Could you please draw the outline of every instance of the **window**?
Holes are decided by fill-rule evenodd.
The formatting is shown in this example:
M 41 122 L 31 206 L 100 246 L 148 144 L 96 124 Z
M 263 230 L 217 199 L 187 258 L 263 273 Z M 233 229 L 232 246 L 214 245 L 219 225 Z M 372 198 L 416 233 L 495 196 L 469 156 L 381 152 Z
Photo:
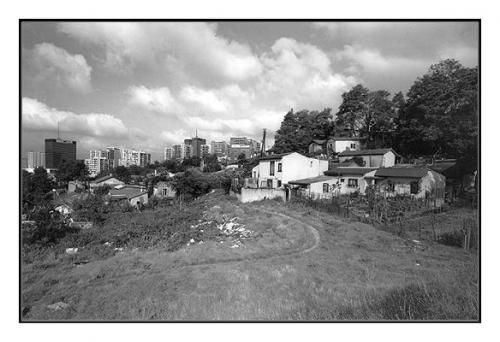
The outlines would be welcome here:
M 168 189 L 164 188 L 163 190 L 162 188 L 163 195 L 166 196 L 167 194 Z
M 329 184 L 327 183 L 323 183 L 323 193 L 328 193 L 329 191 Z
M 345 179 L 343 178 L 341 178 L 340 181 L 342 183 L 344 183 Z
M 410 183 L 410 193 L 413 194 L 418 194 L 419 190 L 419 181 L 414 181 Z
M 313 161 L 310 161 L 310 167 L 314 166 L 313 165 Z
M 281 180 L 278 180 L 277 183 L 277 187 L 281 187 L 282 184 Z
M 257 178 L 256 173 L 256 171 L 254 171 L 253 174 L 253 178 Z
M 395 190 L 395 184 L 390 180 L 388 180 L 386 187 L 386 191 L 389 192 L 394 192 Z
M 355 188 L 353 187 L 358 187 L 358 179 L 348 179 L 348 187 Z
M 355 143 L 351 143 L 350 146 L 350 148 L 355 149 L 356 148 L 356 144 Z
M 268 179 L 267 182 L 267 188 L 272 188 L 272 182 L 273 184 L 272 179 Z
M 282 172 L 282 163 L 278 163 L 278 167 L 277 172 Z
M 270 176 L 274 176 L 275 174 L 275 161 L 271 161 L 270 164 Z

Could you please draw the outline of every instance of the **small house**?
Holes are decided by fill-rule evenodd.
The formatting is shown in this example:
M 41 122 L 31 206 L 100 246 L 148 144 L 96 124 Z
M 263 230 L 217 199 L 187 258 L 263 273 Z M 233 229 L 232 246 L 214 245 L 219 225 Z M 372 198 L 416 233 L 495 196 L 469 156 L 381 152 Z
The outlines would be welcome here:
M 296 152 L 288 152 L 290 153 L 276 154 L 260 157 L 259 164 L 252 169 L 252 178 L 259 188 L 281 188 L 291 180 L 303 179 L 322 175 L 328 168 L 328 161 L 307 157 Z
M 341 163 L 350 160 L 357 160 L 364 165 L 360 165 L 364 167 L 381 168 L 391 167 L 395 165 L 400 157 L 392 148 L 384 148 L 380 149 L 374 149 L 354 151 L 344 151 L 339 154 L 339 160 Z
M 148 194 L 146 190 L 142 187 L 126 185 L 118 189 L 114 189 L 110 190 L 109 194 L 111 201 L 122 201 L 126 200 L 133 206 L 137 207 L 142 204 L 143 205 L 148 204 Z
M 91 190 L 96 189 L 94 188 L 106 185 L 107 185 L 113 188 L 118 185 L 124 185 L 124 182 L 121 181 L 115 177 L 114 178 L 111 174 L 106 176 L 96 179 L 90 183 L 90 186 Z
M 343 195 L 358 192 L 361 194 L 364 194 L 368 184 L 365 178 L 367 175 L 376 170 L 376 168 L 364 167 L 337 167 L 332 169 L 325 172 L 324 175 L 332 177 L 332 184 L 334 185 L 331 190 L 332 196 Z
M 360 138 L 352 137 L 335 137 L 327 139 L 313 139 L 308 147 L 309 156 L 322 154 L 324 155 L 331 156 L 347 150 L 354 151 L 360 150 L 361 146 Z
M 176 191 L 173 186 L 171 182 L 161 181 L 154 186 L 153 195 L 160 198 L 174 198 L 176 195 Z
M 378 192 L 387 196 L 404 195 L 409 195 L 415 198 L 429 198 L 434 199 L 437 206 L 441 206 L 444 201 L 446 181 L 446 177 L 443 175 L 425 166 L 417 167 L 411 165 L 407 166 L 398 166 L 378 169 L 374 174 L 374 185 Z
M 337 181 L 337 177 L 322 175 L 320 176 L 314 177 L 296 180 L 290 181 L 288 183 L 293 190 L 299 191 L 303 195 L 316 199 L 329 198 L 333 196 L 333 189 L 336 185 Z
M 82 190 L 85 190 L 85 185 L 83 182 L 76 180 L 74 181 L 69 181 L 68 184 L 68 193 L 71 193 Z

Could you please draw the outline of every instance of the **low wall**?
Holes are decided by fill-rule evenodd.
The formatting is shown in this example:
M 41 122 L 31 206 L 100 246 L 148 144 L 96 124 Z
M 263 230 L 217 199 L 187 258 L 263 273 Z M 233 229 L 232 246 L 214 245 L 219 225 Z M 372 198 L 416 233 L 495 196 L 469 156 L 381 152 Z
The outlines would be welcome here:
M 266 199 L 278 198 L 279 196 L 285 202 L 286 198 L 285 190 L 281 189 L 272 189 L 260 188 L 256 189 L 248 188 L 241 188 L 241 194 L 236 194 L 239 201 L 244 203 L 263 200 Z

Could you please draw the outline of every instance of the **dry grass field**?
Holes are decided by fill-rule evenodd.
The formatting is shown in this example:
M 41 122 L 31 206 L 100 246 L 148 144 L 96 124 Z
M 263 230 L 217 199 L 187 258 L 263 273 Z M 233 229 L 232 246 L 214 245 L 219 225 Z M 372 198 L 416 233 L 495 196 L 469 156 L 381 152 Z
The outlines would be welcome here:
M 137 225 L 153 221 L 160 225 L 180 225 L 177 221 L 168 221 L 168 211 L 179 210 L 175 207 L 160 208 L 122 215 L 98 228 L 101 232 L 87 232 L 88 237 L 99 236 L 98 241 L 90 243 L 82 238 L 67 240 L 52 251 L 40 253 L 39 257 L 22 261 L 22 320 L 317 320 L 478 320 L 478 258 L 476 253 L 425 241 L 415 242 L 358 222 L 347 222 L 328 214 L 295 204 L 285 204 L 271 200 L 253 204 L 243 204 L 216 192 L 207 195 L 184 208 L 192 215 L 182 222 L 183 229 L 191 232 L 188 242 L 171 235 L 158 239 L 158 228 L 146 227 L 142 236 L 131 236 L 128 240 L 112 239 L 114 226 Z M 69 247 L 81 247 L 76 255 L 68 255 L 59 251 Z M 163 241 L 183 241 L 174 248 Z M 64 307 L 54 308 L 48 306 L 59 302 L 64 303 Z

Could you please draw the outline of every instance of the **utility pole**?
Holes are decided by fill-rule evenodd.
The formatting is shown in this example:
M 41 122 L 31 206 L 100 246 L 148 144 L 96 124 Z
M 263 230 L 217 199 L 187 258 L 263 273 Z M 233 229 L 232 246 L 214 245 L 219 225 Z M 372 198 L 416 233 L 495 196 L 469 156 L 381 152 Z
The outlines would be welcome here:
M 263 136 L 261 150 L 261 157 L 263 157 L 264 156 L 265 148 L 266 133 L 266 129 L 264 127 L 263 132 Z

